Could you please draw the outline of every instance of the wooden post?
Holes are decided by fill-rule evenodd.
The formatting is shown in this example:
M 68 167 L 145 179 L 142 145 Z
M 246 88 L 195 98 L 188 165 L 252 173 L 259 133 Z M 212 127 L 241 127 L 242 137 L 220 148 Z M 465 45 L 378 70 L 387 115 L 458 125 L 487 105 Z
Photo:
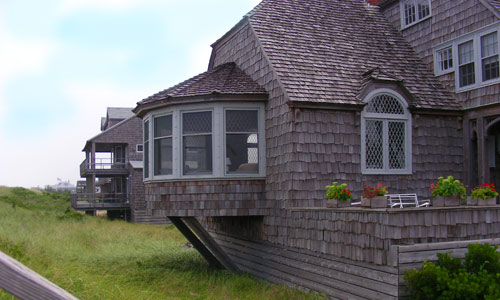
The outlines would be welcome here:
M 4 253 L 0 251 L 0 288 L 15 296 L 20 299 L 27 300 L 78 300 L 77 298 L 40 275 Z
M 189 228 L 183 221 L 180 217 L 168 217 L 172 223 L 188 240 L 195 248 L 207 261 L 211 266 L 216 268 L 223 269 L 224 267 L 218 260 L 205 246 Z
M 195 217 L 183 217 L 184 222 L 191 228 L 202 241 L 205 246 L 209 248 L 213 255 L 216 256 L 220 263 L 228 270 L 234 273 L 238 273 L 240 272 L 238 268 L 227 255 L 224 251 L 201 225 Z

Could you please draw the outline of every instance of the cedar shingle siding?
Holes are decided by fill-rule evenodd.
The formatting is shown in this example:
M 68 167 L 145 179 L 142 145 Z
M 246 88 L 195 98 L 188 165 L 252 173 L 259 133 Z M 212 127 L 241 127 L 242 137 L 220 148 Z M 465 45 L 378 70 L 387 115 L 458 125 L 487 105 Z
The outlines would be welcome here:
M 357 208 L 325 209 L 325 186 L 334 181 L 345 182 L 352 189 L 355 201 L 360 199 L 364 184 L 384 183 L 391 193 L 417 193 L 421 199 L 430 197 L 429 186 L 439 176 L 451 175 L 461 180 L 471 177 L 467 164 L 470 132 L 469 121 L 477 117 L 463 109 L 480 104 L 498 102 L 498 84 L 456 95 L 452 74 L 435 77 L 433 69 L 433 49 L 435 45 L 496 21 L 492 10 L 499 1 L 491 1 L 492 7 L 487 8 L 477 0 L 458 1 L 433 0 L 431 18 L 400 31 L 399 0 L 380 1 L 380 7 L 358 0 L 264 0 L 227 33 L 214 43 L 208 71 L 178 85 L 145 99 L 134 111 L 139 112 L 181 102 L 184 97 L 202 97 L 216 90 L 232 95 L 265 95 L 266 179 L 217 178 L 208 180 L 166 180 L 146 183 L 146 207 L 156 216 L 197 217 L 242 269 L 274 282 L 292 284 L 323 292 L 337 299 L 398 299 L 404 295 L 398 245 L 429 243 L 439 245 L 431 249 L 447 249 L 440 242 L 494 238 L 500 234 L 500 212 L 498 208 L 469 208 L 384 209 L 374 210 Z M 403 96 L 411 114 L 412 173 L 408 175 L 367 175 L 361 173 L 361 116 L 366 95 L 377 88 L 389 88 Z M 233 70 L 242 84 L 224 79 Z M 496 105 L 489 115 L 500 110 Z

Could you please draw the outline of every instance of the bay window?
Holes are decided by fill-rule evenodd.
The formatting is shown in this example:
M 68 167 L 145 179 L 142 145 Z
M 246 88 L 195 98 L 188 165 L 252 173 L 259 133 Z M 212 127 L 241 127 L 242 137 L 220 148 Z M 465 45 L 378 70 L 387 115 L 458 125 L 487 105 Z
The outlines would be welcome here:
M 263 131 L 264 127 L 264 105 L 259 103 L 215 103 L 204 105 L 181 105 L 162 110 L 156 111 L 146 115 L 144 124 L 145 128 L 144 149 L 145 165 L 144 178 L 148 180 L 155 180 L 193 178 L 253 177 L 265 177 L 265 143 Z M 148 131 L 153 132 L 154 147 L 147 149 L 149 141 L 146 134 Z M 152 157 L 152 161 L 147 161 L 147 157 Z
M 144 154 L 143 152 L 144 163 L 143 170 L 144 174 L 144 178 L 149 178 L 149 120 L 145 120 L 143 130 L 144 148 L 143 146 Z

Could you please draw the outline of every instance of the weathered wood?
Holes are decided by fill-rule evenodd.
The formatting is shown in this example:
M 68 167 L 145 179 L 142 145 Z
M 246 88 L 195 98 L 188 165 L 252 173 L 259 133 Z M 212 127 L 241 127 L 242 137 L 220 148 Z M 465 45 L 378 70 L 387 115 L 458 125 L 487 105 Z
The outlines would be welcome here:
M 186 217 L 181 219 L 196 233 L 196 235 L 200 238 L 203 243 L 226 269 L 234 273 L 238 273 L 240 272 L 238 268 L 227 255 L 224 250 L 220 247 L 210 235 L 201 225 L 194 217 Z
M 457 241 L 434 243 L 427 243 L 411 245 L 403 245 L 397 246 L 399 253 L 410 252 L 415 252 L 431 250 L 455 249 L 458 248 L 466 248 L 468 244 L 481 243 L 479 244 L 487 243 L 491 245 L 500 245 L 500 239 L 496 238 L 490 239 L 473 240 L 463 241 Z
M 182 220 L 180 217 L 169 217 L 170 220 L 176 227 L 186 238 L 193 246 L 207 261 L 211 266 L 216 268 L 223 269 L 224 267 L 219 261 L 207 248 L 189 228 Z
M 40 275 L 4 253 L 0 251 L 0 288 L 1 288 L 20 299 L 27 300 L 77 300 L 77 298 Z

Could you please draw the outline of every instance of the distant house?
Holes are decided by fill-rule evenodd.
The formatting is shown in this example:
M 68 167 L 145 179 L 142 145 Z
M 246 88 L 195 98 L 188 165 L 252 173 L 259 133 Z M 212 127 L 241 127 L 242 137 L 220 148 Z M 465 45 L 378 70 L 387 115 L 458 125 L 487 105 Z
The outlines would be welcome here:
M 54 185 L 48 185 L 47 187 L 50 189 L 57 191 L 67 191 L 71 193 L 73 193 L 77 190 L 76 189 L 75 185 L 71 184 L 69 180 L 68 181 L 64 181 L 58 178 L 58 183 Z
M 144 179 L 148 212 L 155 216 L 168 218 L 190 239 L 209 262 L 233 270 L 242 269 L 273 282 L 292 284 L 323 292 L 337 299 L 397 299 L 405 295 L 400 274 L 440 251 L 465 247 L 467 241 L 500 237 L 500 207 L 409 208 L 405 209 L 325 208 L 325 186 L 334 181 L 345 182 L 353 190 L 354 198 L 359 199 L 364 185 L 382 183 L 393 193 L 415 193 L 422 197 L 430 197 L 429 186 L 439 176 L 452 175 L 471 184 L 498 181 L 500 105 L 498 99 L 500 86 L 498 33 L 500 29 L 498 1 L 474 0 L 416 0 L 382 1 L 376 6 L 360 0 L 264 0 L 228 32 L 215 42 L 207 71 L 140 101 L 134 111 L 144 122 Z
M 167 220 L 153 217 L 147 214 L 144 196 L 144 185 L 142 181 L 143 165 L 142 122 L 132 113 L 131 108 L 119 108 L 109 107 L 107 111 L 106 117 L 101 119 L 101 133 L 90 139 L 86 143 L 84 149 L 86 157 L 80 166 L 80 175 L 85 179 L 85 183 L 79 181 L 78 192 L 73 197 L 73 208 L 85 211 L 90 214 L 95 214 L 95 210 L 106 210 L 111 217 L 123 217 L 137 223 L 147 223 L 164 224 Z

